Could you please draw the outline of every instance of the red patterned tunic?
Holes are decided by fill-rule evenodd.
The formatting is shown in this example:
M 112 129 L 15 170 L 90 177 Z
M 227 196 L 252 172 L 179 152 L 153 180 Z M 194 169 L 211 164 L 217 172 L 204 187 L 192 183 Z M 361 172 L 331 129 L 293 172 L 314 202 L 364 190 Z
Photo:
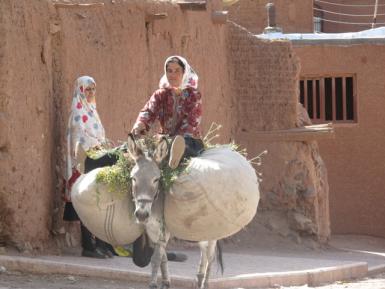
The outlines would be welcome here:
M 134 129 L 141 121 L 146 127 L 147 132 L 156 120 L 158 120 L 160 124 L 160 129 L 159 133 L 163 134 L 189 136 L 196 138 L 200 138 L 201 136 L 200 126 L 202 111 L 202 102 L 200 92 L 196 89 L 189 87 L 187 87 L 177 94 L 170 88 L 163 88 L 156 90 L 139 114 L 135 124 Z

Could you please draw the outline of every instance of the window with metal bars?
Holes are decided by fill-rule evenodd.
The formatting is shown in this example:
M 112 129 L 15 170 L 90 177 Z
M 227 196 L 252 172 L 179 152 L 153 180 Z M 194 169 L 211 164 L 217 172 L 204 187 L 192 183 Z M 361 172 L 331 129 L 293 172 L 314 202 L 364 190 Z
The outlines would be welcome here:
M 343 123 L 353 123 L 357 122 L 357 110 L 356 106 L 357 100 L 355 82 L 355 75 L 341 75 L 343 76 L 309 77 L 301 77 L 300 82 L 300 101 L 307 110 L 310 117 L 313 123 L 322 123 L 326 122 Z

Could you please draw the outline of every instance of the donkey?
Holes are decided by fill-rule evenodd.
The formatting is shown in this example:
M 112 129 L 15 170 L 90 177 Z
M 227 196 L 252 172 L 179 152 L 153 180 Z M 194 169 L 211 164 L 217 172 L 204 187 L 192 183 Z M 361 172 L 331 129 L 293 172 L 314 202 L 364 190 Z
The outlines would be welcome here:
M 170 281 L 168 269 L 166 250 L 166 246 L 170 237 L 170 233 L 165 226 L 163 214 L 165 193 L 160 190 L 159 182 L 161 174 L 159 166 L 162 161 L 168 154 L 168 145 L 166 139 L 162 139 L 157 146 L 153 154 L 144 153 L 141 148 L 137 145 L 133 136 L 129 134 L 127 146 L 130 156 L 135 160 L 135 164 L 131 171 L 132 189 L 132 195 L 135 206 L 135 216 L 138 222 L 145 226 L 145 231 L 154 246 L 154 252 L 151 258 L 152 273 L 149 288 L 152 289 L 157 288 L 157 274 L 160 267 L 162 279 L 161 284 L 161 289 L 165 289 L 170 287 Z M 215 252 L 217 252 L 217 259 L 223 274 L 222 252 L 219 243 L 215 239 L 210 241 L 202 241 L 198 243 L 202 252 L 197 275 L 197 284 L 199 289 L 207 289 L 210 271 L 210 267 L 215 257 Z

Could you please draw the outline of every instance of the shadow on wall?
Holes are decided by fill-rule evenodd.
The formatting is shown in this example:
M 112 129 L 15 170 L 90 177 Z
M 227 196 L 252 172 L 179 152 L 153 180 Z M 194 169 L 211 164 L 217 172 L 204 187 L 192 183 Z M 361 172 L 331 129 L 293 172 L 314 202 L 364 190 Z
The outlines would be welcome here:
M 11 219 L 12 212 L 11 211 L 6 205 L 3 195 L 4 195 L 4 192 L 1 192 L 0 195 L 0 255 L 2 250 L 1 248 L 6 246 L 9 242 L 9 236 L 11 235 L 8 219 Z

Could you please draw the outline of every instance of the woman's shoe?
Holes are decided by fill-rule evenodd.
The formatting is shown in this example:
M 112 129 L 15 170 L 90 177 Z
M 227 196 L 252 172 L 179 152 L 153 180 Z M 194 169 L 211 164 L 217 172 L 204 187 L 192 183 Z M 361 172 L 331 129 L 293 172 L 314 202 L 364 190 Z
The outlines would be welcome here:
M 171 146 L 170 153 L 169 166 L 172 170 L 173 169 L 177 168 L 182 158 L 185 151 L 185 147 L 186 147 L 184 138 L 181 136 L 177 135 L 174 139 Z
M 183 253 L 173 252 L 167 252 L 167 255 L 168 261 L 180 262 L 184 262 L 188 259 L 187 255 Z
M 113 248 L 115 249 L 114 250 L 117 255 L 121 257 L 132 257 L 132 248 L 127 248 L 129 247 L 125 248 L 124 246 L 117 246 Z
M 109 250 L 108 248 L 104 247 L 96 247 L 96 249 L 99 253 L 100 252 L 106 256 L 106 258 L 112 258 L 114 257 L 114 253 Z

